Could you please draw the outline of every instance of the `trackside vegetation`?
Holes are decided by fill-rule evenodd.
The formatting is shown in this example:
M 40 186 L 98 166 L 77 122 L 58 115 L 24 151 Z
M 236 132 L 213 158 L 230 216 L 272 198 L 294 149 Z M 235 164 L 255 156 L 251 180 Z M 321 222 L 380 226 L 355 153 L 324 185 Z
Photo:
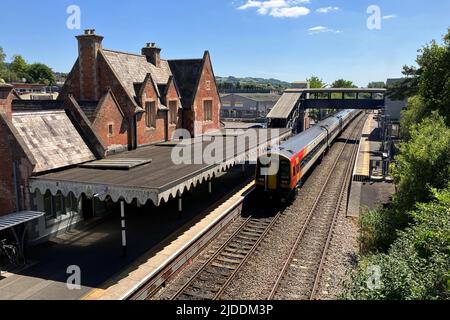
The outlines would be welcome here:
M 364 212 L 359 220 L 361 252 L 355 268 L 350 271 L 350 280 L 345 283 L 342 297 L 348 299 L 427 300 L 450 299 L 450 28 L 440 44 L 434 41 L 419 50 L 417 61 L 418 67 L 404 67 L 405 80 L 399 85 L 390 89 L 392 96 L 408 97 L 408 109 L 402 113 L 401 123 L 403 139 L 392 171 L 397 190 L 389 205 Z

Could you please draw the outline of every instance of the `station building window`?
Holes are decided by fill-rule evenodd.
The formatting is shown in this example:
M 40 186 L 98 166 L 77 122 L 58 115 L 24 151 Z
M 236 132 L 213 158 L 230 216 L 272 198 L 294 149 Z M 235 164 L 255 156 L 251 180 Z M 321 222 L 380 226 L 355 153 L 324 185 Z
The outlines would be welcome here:
M 113 124 L 108 124 L 108 136 L 111 137 L 113 136 Z
M 149 128 L 156 128 L 156 103 L 153 101 L 149 101 L 151 102 L 146 102 L 145 106 L 146 118 L 146 126 Z
M 172 124 L 176 124 L 177 122 L 178 105 L 177 101 L 169 101 L 169 123 Z
M 204 117 L 204 121 L 212 121 L 212 100 L 205 100 L 203 103 L 203 109 Z
M 59 218 L 60 216 L 68 214 L 70 212 L 78 212 L 78 202 L 77 198 L 72 194 L 74 193 L 69 193 L 67 197 L 64 197 L 60 191 L 54 197 L 48 190 L 44 196 L 44 204 L 45 220 L 47 224 L 51 221 Z

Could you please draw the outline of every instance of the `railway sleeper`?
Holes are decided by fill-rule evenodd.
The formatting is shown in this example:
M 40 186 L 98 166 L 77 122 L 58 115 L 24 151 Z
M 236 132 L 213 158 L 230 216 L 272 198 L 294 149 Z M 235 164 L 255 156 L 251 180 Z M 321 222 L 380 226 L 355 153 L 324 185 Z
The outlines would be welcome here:
M 228 247 L 223 251 L 225 252 L 240 255 L 247 255 L 248 251 L 249 250 L 242 250 L 242 248 Z M 251 249 L 251 246 L 250 248 L 247 249 Z
M 188 291 L 182 293 L 184 294 L 180 295 L 179 300 L 204 300 L 208 299 L 206 296 L 206 294 L 202 294 L 197 292 Z M 182 297 L 187 297 L 187 299 Z M 212 295 L 213 293 L 209 294 Z
M 231 269 L 225 269 L 222 267 L 217 267 L 211 266 L 211 268 L 205 269 L 204 273 L 205 272 L 214 276 L 216 276 L 229 277 Z
M 259 236 L 255 238 L 256 237 L 250 237 L 243 234 L 241 234 L 235 237 L 238 239 L 244 240 L 243 241 L 248 243 L 251 242 L 252 244 L 258 240 Z
M 230 243 L 227 247 L 228 248 L 234 248 L 240 250 L 246 250 L 246 251 L 250 250 L 253 246 L 255 242 L 256 241 L 250 241 L 247 239 L 234 239 L 234 241 Z
M 246 229 L 244 230 L 239 234 L 243 234 L 258 237 L 262 235 L 260 234 L 263 234 L 265 229 L 260 230 L 250 229 Z
M 258 230 L 262 230 L 262 231 L 266 229 L 267 228 L 269 224 L 265 224 L 263 225 L 260 223 L 255 224 L 257 223 L 253 224 L 249 224 L 248 227 L 254 229 Z
M 226 257 L 222 256 L 221 256 L 216 259 L 216 260 L 227 263 L 232 264 L 238 264 L 243 260 L 241 259 L 230 259 Z
M 227 250 L 221 253 L 224 257 L 225 256 L 233 258 L 241 259 L 245 258 L 246 254 L 239 254 L 231 252 L 227 252 Z
M 219 268 L 221 268 L 229 270 L 235 270 L 237 266 L 235 265 L 230 265 L 222 264 L 216 261 L 210 264 L 213 266 Z

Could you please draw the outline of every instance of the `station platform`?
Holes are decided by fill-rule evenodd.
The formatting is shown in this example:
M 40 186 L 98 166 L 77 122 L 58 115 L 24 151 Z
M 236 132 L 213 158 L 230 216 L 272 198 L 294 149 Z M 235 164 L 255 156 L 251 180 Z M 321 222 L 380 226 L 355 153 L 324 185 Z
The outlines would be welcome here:
M 370 165 L 371 155 L 372 151 L 380 147 L 380 143 L 376 141 L 369 139 L 375 132 L 377 128 L 377 123 L 371 114 L 368 118 L 363 128 L 358 154 L 357 160 L 355 165 L 355 169 L 353 175 L 353 180 L 356 181 L 361 181 L 361 182 L 370 180 Z
M 376 161 L 381 163 L 382 159 L 380 151 L 382 145 L 380 135 L 380 131 L 376 118 L 376 114 L 369 113 L 363 129 L 359 147 L 357 159 L 355 164 L 349 197 L 347 217 L 359 217 L 361 211 L 365 208 L 374 209 L 378 204 L 388 202 L 389 198 L 395 191 L 395 187 L 393 183 L 388 181 L 384 181 L 377 169 L 371 169 L 371 162 Z
M 239 166 L 216 178 L 210 195 L 207 183 L 199 185 L 186 194 L 182 216 L 178 211 L 176 202 L 170 202 L 157 207 L 150 202 L 140 207 L 127 206 L 127 254 L 124 258 L 121 254 L 120 209 L 115 207 L 106 217 L 72 228 L 65 233 L 52 238 L 47 242 L 31 247 L 27 251 L 29 263 L 25 268 L 7 273 L 2 273 L 0 277 L 0 300 L 74 300 L 98 296 L 105 299 L 119 296 L 125 293 L 126 286 L 121 285 L 133 278 L 136 284 L 151 270 L 136 267 L 136 261 L 147 261 L 154 266 L 165 260 L 171 250 L 175 252 L 181 245 L 220 216 L 218 208 L 227 207 L 226 201 L 253 180 L 255 166 L 248 166 L 244 174 Z M 81 269 L 81 281 L 79 289 L 71 290 L 66 286 L 69 275 L 66 268 L 76 265 Z
M 207 215 L 200 220 L 191 225 L 185 227 L 169 237 L 163 242 L 155 248 L 147 252 L 138 259 L 130 266 L 104 283 L 98 288 L 91 291 L 81 298 L 84 300 L 121 300 L 126 298 L 148 280 L 160 272 L 188 247 L 207 232 L 227 215 L 237 204 L 241 203 L 245 196 L 253 187 L 255 183 L 251 182 L 218 206 Z

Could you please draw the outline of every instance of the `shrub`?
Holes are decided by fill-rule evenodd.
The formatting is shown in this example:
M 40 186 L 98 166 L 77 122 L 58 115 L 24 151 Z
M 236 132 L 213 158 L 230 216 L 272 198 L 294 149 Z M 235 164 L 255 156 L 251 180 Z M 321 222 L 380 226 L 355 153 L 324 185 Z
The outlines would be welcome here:
M 430 191 L 434 198 L 433 202 L 420 204 L 409 215 L 412 221 L 411 226 L 398 233 L 398 237 L 389 250 L 387 254 L 381 253 L 360 257 L 357 269 L 352 272 L 350 282 L 346 283 L 343 298 L 350 299 L 384 299 L 391 300 L 450 299 L 450 293 L 449 283 L 450 277 L 450 187 L 444 190 L 438 191 L 434 188 Z M 379 280 L 375 282 L 375 287 L 370 287 L 367 282 L 371 275 L 372 266 L 377 266 L 381 272 Z

